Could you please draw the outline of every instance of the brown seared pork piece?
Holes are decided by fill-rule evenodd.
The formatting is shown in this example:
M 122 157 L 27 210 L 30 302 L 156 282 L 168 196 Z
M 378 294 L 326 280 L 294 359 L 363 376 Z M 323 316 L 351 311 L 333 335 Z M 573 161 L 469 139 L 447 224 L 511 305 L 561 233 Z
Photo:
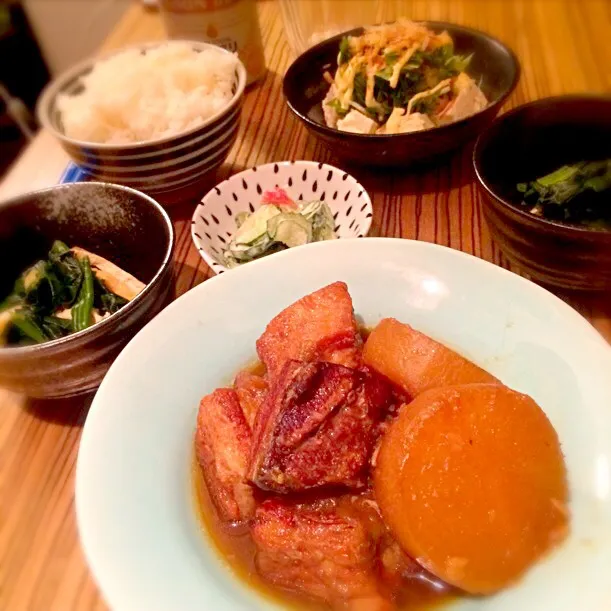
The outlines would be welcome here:
M 369 489 L 361 493 L 342 496 L 339 502 L 339 511 L 349 503 L 351 511 L 361 520 L 376 542 L 377 548 L 377 559 L 376 563 L 381 585 L 385 592 L 391 592 L 396 593 L 409 583 L 417 582 L 427 586 L 432 586 L 438 594 L 449 593 L 452 588 L 420 566 L 416 561 L 404 552 L 394 538 L 383 520 L 380 509 L 375 500 L 372 489 Z
M 326 362 L 306 363 L 290 359 L 272 384 L 255 421 L 253 447 L 248 478 L 262 489 L 281 493 L 333 486 L 361 487 L 365 482 L 368 461 L 375 443 L 377 427 L 390 397 L 389 387 L 379 376 L 366 370 L 357 370 Z
M 350 367 L 356 367 L 360 364 L 361 340 L 354 317 L 352 301 L 344 282 L 336 282 L 300 299 L 277 315 L 268 325 L 265 331 L 257 342 L 257 350 L 259 357 L 266 367 L 270 380 L 280 373 L 287 360 L 294 359 L 304 361 L 328 361 Z
M 256 563 L 259 574 L 270 583 L 285 590 L 329 602 L 334 608 L 355 611 L 388 611 L 394 608 L 378 591 L 375 572 L 376 554 L 376 543 L 367 528 L 366 522 L 357 515 L 346 509 L 339 511 L 334 498 L 305 504 L 292 503 L 276 499 L 268 499 L 257 507 L 251 531 L 253 539 L 257 547 Z
M 267 392 L 268 386 L 265 378 L 247 370 L 243 370 L 238 373 L 234 380 L 234 387 L 236 391 L 247 422 L 252 429 L 254 425 L 255 418 L 262 404 Z
M 245 479 L 251 449 L 252 439 L 251 429 L 246 419 L 235 390 L 226 388 L 216 390 L 202 399 L 198 414 L 195 444 L 197 457 L 211 498 L 221 519 L 227 521 L 242 521 L 250 518 L 255 510 L 252 489 Z

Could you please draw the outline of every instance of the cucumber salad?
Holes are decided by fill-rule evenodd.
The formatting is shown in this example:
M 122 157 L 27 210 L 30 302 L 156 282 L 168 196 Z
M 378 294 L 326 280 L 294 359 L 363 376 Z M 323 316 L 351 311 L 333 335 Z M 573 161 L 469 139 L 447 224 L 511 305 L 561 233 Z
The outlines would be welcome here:
M 223 254 L 224 263 L 229 269 L 270 254 L 296 246 L 335 238 L 333 216 L 329 207 L 324 201 L 316 200 L 294 202 L 283 188 L 277 187 L 273 190 L 264 192 L 259 208 L 253 213 L 243 212 L 236 215 L 237 230 Z

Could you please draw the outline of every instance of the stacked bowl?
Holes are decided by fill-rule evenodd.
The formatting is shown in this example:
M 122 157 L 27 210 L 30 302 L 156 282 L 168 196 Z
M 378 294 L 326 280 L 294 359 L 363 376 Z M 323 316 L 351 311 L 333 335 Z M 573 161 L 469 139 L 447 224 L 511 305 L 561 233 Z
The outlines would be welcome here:
M 56 137 L 73 161 L 95 180 L 124 185 L 147 193 L 166 203 L 180 199 L 184 192 L 198 183 L 208 174 L 222 164 L 237 136 L 241 108 L 246 79 L 245 67 L 238 61 L 233 78 L 232 97 L 225 107 L 197 127 L 183 131 L 173 136 L 142 142 L 126 144 L 112 144 L 81 141 L 68 137 L 64 132 L 58 101 L 60 94 L 76 94 L 82 86 L 80 79 L 90 73 L 96 62 L 106 57 L 89 59 L 75 66 L 53 81 L 42 94 L 37 110 L 40 122 Z M 200 52 L 209 48 L 228 53 L 218 47 L 201 42 L 189 42 L 193 49 Z M 160 44 L 159 43 L 149 43 L 136 47 L 143 52 Z

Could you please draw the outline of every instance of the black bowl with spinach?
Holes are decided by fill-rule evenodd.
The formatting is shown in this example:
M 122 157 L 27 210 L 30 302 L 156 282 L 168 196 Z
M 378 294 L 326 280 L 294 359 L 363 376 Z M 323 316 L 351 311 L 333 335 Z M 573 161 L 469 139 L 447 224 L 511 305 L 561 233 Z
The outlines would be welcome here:
M 499 117 L 479 138 L 473 154 L 474 167 L 480 186 L 483 212 L 493 238 L 508 259 L 519 269 L 544 285 L 577 291 L 602 292 L 611 290 L 611 233 L 607 225 L 611 189 L 604 189 L 607 179 L 607 160 L 611 158 L 611 97 L 604 95 L 575 94 L 543 99 L 521 106 Z
M 95 390 L 116 356 L 138 330 L 164 307 L 173 296 L 172 256 L 174 237 L 172 222 L 161 206 L 150 197 L 132 189 L 107 183 L 86 182 L 60 185 L 16 197 L 0 204 L 0 302 L 17 292 L 13 299 L 25 302 L 39 325 L 41 316 L 55 302 L 83 308 L 75 323 L 83 329 L 75 330 L 71 315 L 69 323 L 60 322 L 53 316 L 42 316 L 42 330 L 47 341 L 36 343 L 35 330 L 21 331 L 15 339 L 17 344 L 0 347 L 0 386 L 35 397 L 54 398 L 81 394 Z M 80 248 L 106 259 L 146 285 L 136 296 L 123 306 L 95 285 L 95 280 L 86 281 L 87 272 L 66 253 L 64 245 Z M 94 304 L 115 312 L 93 325 L 88 312 L 92 296 Z M 41 278 L 31 286 L 21 286 L 18 280 L 26 269 L 34 269 L 32 279 Z

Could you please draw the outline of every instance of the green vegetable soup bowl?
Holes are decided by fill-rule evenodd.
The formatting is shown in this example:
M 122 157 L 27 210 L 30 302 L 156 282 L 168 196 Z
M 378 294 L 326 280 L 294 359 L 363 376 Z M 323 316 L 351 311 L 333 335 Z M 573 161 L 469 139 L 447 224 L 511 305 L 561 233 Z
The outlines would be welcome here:
M 532 194 L 542 183 L 532 182 L 542 178 L 544 184 L 554 188 L 545 195 L 554 203 L 553 212 L 557 218 L 559 203 L 575 185 L 570 177 L 576 168 L 593 167 L 582 163 L 611 159 L 611 97 L 588 95 L 571 95 L 544 99 L 520 107 L 499 117 L 479 139 L 474 150 L 473 160 L 482 198 L 483 212 L 493 238 L 509 260 L 534 280 L 544 285 L 574 291 L 611 291 L 611 225 L 602 218 L 584 225 L 570 218 L 566 221 L 551 217 L 548 203 L 543 213 L 533 204 Z M 607 204 L 611 207 L 611 188 L 599 194 L 606 195 Z
M 91 182 L 60 185 L 14 198 L 0 204 L 0 386 L 38 398 L 57 398 L 83 394 L 95 390 L 116 356 L 136 332 L 169 302 L 173 289 L 172 257 L 174 234 L 172 224 L 167 214 L 155 200 L 133 189 L 111 184 Z

